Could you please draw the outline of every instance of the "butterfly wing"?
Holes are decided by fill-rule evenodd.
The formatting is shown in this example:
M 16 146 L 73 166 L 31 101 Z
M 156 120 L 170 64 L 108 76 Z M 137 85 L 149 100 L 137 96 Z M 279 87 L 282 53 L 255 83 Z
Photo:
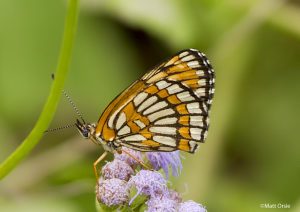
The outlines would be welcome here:
M 203 142 L 206 137 L 209 124 L 209 112 L 214 92 L 214 84 L 215 82 L 214 71 L 208 60 L 204 54 L 194 49 L 190 49 L 179 52 L 146 74 L 118 96 L 105 110 L 98 122 L 95 135 L 106 141 L 112 141 L 116 145 L 120 145 L 141 151 L 168 151 L 181 150 L 193 153 L 196 149 L 199 142 Z

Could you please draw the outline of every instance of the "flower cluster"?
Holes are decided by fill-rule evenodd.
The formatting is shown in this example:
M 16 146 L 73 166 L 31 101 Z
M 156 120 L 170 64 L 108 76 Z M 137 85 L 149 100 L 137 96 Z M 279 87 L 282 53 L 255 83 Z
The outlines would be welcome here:
M 163 153 L 157 152 L 143 154 L 129 149 L 125 149 L 131 156 L 125 153 L 115 155 L 115 159 L 103 166 L 100 178 L 96 190 L 96 194 L 99 206 L 116 208 L 134 211 L 141 211 L 144 209 L 149 212 L 156 212 L 160 211 L 173 212 L 179 211 L 186 212 L 203 212 L 207 210 L 201 205 L 191 200 L 183 202 L 178 192 L 168 188 L 168 184 L 169 168 L 172 168 L 173 175 L 178 176 L 182 168 L 179 152 Z M 138 161 L 146 161 L 155 170 L 149 170 L 141 169 L 140 162 Z M 165 172 L 166 178 L 159 172 L 156 172 L 161 169 Z

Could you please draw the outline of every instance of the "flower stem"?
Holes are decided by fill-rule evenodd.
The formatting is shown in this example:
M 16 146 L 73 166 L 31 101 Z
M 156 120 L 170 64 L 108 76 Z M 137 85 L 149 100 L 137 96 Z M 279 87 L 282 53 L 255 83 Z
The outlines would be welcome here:
M 0 168 L 0 179 L 2 179 L 27 156 L 30 152 L 38 143 L 52 120 L 57 107 L 68 71 L 71 57 L 76 29 L 77 23 L 78 10 L 79 0 L 69 0 L 67 14 L 66 13 L 64 32 L 57 68 L 55 75 L 55 79 L 53 83 L 51 88 L 50 93 L 45 104 L 36 124 L 30 133 L 16 150 L 10 155 L 1 163 Z

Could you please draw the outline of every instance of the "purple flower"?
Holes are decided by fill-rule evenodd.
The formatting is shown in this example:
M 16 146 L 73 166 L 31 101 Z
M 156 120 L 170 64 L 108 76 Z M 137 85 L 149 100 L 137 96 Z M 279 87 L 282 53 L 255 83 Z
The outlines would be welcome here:
M 168 198 L 173 200 L 177 202 L 177 203 L 181 203 L 182 201 L 182 199 L 179 193 L 171 189 L 169 189 L 168 196 Z
M 146 203 L 148 207 L 148 212 L 153 212 L 168 211 L 172 212 L 174 211 L 178 211 L 178 206 L 182 201 L 182 200 L 179 194 L 175 191 L 171 189 L 168 189 L 168 190 L 163 196 L 159 197 L 151 197 Z
M 184 202 L 179 204 L 178 211 L 183 212 L 206 212 L 207 210 L 202 205 L 191 200 Z
M 136 159 L 123 152 L 122 154 L 115 153 L 115 159 L 118 159 L 123 161 L 127 163 L 131 166 L 137 165 L 140 163 L 136 160 L 143 161 L 143 156 L 147 155 L 146 156 L 146 157 L 151 164 L 154 170 L 158 170 L 162 168 L 166 174 L 166 178 L 169 178 L 169 167 L 171 167 L 173 176 L 178 176 L 182 169 L 182 166 L 180 157 L 180 153 L 179 151 L 169 152 L 148 152 L 144 154 L 138 151 L 133 150 L 125 147 L 122 147 L 123 150 L 128 152 L 130 154 L 136 158 Z
M 131 166 L 133 166 L 139 164 L 139 162 L 127 154 L 123 152 L 122 154 L 116 153 L 114 155 L 115 159 L 118 159 L 125 162 Z M 136 151 L 125 147 L 122 147 L 122 150 L 124 150 L 129 153 L 137 159 L 141 161 L 142 160 L 142 156 L 141 152 Z
M 129 200 L 129 190 L 126 181 L 118 179 L 114 178 L 116 179 L 99 180 L 99 184 L 96 188 L 96 196 L 98 201 L 105 204 L 105 205 L 110 206 L 119 205 L 127 203 Z
M 174 200 L 164 197 L 160 198 L 150 198 L 146 203 L 148 207 L 148 208 L 147 212 L 174 212 L 178 211 L 177 209 L 178 203 Z
M 130 165 L 129 165 L 125 162 L 118 159 L 116 159 L 111 162 L 108 162 L 102 169 L 102 175 L 104 178 L 105 179 L 109 179 L 116 178 L 127 181 L 129 180 L 130 176 L 134 174 L 134 170 L 132 169 Z
M 160 197 L 168 193 L 166 182 L 166 181 L 160 173 L 153 171 L 146 170 L 142 170 L 139 172 L 134 176 L 132 176 L 128 183 L 130 187 L 134 186 L 137 190 L 137 194 L 136 195 L 131 201 L 132 202 L 135 198 L 137 195 L 142 194 L 152 197 Z
M 109 207 L 116 206 L 124 206 L 133 209 L 140 205 L 143 207 L 148 207 L 147 212 L 159 212 L 161 211 L 172 212 L 178 211 L 183 212 L 206 212 L 206 208 L 196 202 L 190 201 L 182 202 L 182 199 L 179 193 L 172 189 L 169 189 L 167 185 L 167 179 L 169 176 L 169 168 L 172 167 L 172 173 L 174 176 L 178 176 L 182 168 L 179 151 L 171 152 L 148 152 L 146 154 L 123 147 L 123 150 L 127 151 L 131 156 L 123 152 L 122 154 L 115 154 L 115 158 L 112 162 L 108 162 L 102 169 L 101 176 L 96 188 L 96 195 L 98 202 L 104 204 Z M 152 170 L 138 169 L 139 171 L 134 175 L 137 167 L 143 159 L 146 159 L 148 164 L 150 163 L 155 170 L 163 169 L 165 173 L 166 177 L 165 179 L 161 173 Z M 136 189 L 136 195 L 130 199 L 131 188 L 134 188 L 133 193 Z M 138 195 L 143 195 L 135 204 L 131 205 L 132 203 Z
M 172 168 L 172 172 L 173 176 L 178 176 L 182 169 L 182 163 L 181 165 L 180 155 L 179 151 L 175 151 L 173 152 L 150 152 L 146 153 L 148 159 L 152 165 L 155 170 L 159 170 L 161 168 L 163 169 L 165 173 L 167 178 L 169 177 L 169 166 L 173 167 Z

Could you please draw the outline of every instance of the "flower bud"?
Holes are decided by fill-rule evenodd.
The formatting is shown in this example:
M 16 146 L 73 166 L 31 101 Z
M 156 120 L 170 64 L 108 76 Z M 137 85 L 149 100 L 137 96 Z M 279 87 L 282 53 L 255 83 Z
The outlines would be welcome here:
M 96 188 L 96 196 L 98 201 L 105 204 L 105 205 L 110 206 L 121 205 L 127 203 L 129 200 L 129 190 L 126 181 L 114 178 L 114 179 L 99 180 L 99 183 Z
M 102 175 L 104 178 L 105 179 L 109 179 L 116 178 L 127 181 L 129 180 L 130 176 L 134 174 L 134 171 L 126 162 L 116 159 L 111 162 L 108 162 L 102 169 Z

